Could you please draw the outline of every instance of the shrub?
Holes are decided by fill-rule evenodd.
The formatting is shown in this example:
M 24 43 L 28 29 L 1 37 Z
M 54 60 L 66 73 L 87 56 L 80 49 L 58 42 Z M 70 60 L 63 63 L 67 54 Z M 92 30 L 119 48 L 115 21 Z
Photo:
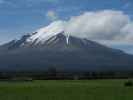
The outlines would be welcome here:
M 129 80 L 126 82 L 125 82 L 124 86 L 129 87 L 133 86 L 133 82 Z

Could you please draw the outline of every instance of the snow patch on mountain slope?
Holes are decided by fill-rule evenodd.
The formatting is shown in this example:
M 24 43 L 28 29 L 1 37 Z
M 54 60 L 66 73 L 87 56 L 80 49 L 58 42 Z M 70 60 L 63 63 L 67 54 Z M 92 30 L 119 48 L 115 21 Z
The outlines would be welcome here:
M 69 43 L 69 33 L 66 37 L 66 42 L 68 46 Z

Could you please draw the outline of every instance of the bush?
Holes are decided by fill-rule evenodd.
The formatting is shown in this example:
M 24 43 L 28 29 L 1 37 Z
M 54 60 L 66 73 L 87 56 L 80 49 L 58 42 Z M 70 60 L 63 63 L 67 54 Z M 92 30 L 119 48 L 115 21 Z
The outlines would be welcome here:
M 129 87 L 133 86 L 133 82 L 129 80 L 130 81 L 125 82 L 124 86 Z

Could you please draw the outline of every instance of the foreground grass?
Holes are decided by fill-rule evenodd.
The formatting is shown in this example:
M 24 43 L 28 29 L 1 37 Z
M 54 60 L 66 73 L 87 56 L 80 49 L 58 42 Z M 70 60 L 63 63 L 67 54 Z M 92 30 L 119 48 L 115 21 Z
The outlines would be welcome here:
M 124 87 L 123 85 L 126 80 L 91 80 L 87 81 L 42 81 L 24 82 L 0 82 L 0 100 L 133 100 L 133 87 Z

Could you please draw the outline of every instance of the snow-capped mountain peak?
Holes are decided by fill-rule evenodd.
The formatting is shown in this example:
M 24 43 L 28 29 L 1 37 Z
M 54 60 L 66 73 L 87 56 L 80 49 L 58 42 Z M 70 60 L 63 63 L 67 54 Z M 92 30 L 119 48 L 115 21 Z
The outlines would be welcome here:
M 64 33 L 64 29 L 63 22 L 61 21 L 56 21 L 46 27 L 44 27 L 36 31 L 36 34 L 34 34 L 27 39 L 26 41 L 32 43 L 34 42 L 35 44 L 42 43 L 42 44 L 49 39 L 54 36 L 61 33 Z

